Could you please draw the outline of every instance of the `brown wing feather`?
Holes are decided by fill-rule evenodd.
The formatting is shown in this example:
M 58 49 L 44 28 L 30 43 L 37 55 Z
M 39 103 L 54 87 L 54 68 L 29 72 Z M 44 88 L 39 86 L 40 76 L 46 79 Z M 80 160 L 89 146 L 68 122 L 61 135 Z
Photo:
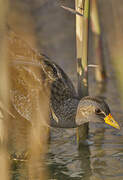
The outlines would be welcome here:
M 76 94 L 76 93 L 72 83 L 70 80 L 60 67 L 43 55 L 38 53 L 35 49 L 31 48 L 31 46 L 12 31 L 9 31 L 8 36 L 8 51 L 11 68 L 10 74 L 11 78 L 11 85 L 10 96 L 12 104 L 18 113 L 23 117 L 30 121 L 32 117 L 32 114 L 34 106 L 35 98 L 37 90 L 40 92 L 45 91 L 47 90 L 47 94 L 48 92 L 48 88 L 51 88 L 51 106 L 56 106 L 64 100 L 77 95 Z

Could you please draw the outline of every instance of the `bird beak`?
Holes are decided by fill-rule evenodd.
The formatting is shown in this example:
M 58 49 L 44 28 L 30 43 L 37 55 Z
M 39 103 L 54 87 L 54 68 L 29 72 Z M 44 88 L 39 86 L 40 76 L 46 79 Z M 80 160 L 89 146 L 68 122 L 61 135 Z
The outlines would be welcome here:
M 119 124 L 115 121 L 111 114 L 108 115 L 104 118 L 105 122 L 106 123 L 111 126 L 115 128 L 120 129 L 120 128 Z

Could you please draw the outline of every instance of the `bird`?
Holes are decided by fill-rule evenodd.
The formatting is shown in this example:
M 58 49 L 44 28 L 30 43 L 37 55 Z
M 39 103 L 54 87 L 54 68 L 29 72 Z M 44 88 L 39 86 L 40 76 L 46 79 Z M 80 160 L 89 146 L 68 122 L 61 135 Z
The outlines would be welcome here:
M 105 123 L 115 128 L 120 129 L 119 123 L 115 121 L 111 113 L 110 109 L 108 105 L 102 98 L 98 97 L 87 96 L 80 98 L 76 92 L 74 86 L 72 82 L 68 76 L 63 70 L 60 66 L 59 66 L 47 56 L 39 52 L 30 46 L 30 44 L 23 39 L 13 31 L 9 30 L 8 37 L 8 48 L 9 60 L 12 68 L 11 72 L 12 85 L 10 91 L 10 98 L 12 105 L 17 112 L 22 117 L 27 120 L 31 122 L 31 114 L 33 110 L 32 105 L 30 99 L 31 94 L 26 91 L 27 81 L 28 81 L 27 77 L 31 78 L 33 82 L 29 88 L 35 84 L 38 89 L 43 83 L 50 91 L 49 110 L 50 108 L 49 115 L 50 120 L 49 124 L 51 127 L 60 128 L 75 128 L 84 124 L 88 122 L 95 122 L 97 121 Z M 35 73 L 29 66 L 34 66 L 39 68 L 40 75 Z M 28 92 L 31 93 L 31 90 Z

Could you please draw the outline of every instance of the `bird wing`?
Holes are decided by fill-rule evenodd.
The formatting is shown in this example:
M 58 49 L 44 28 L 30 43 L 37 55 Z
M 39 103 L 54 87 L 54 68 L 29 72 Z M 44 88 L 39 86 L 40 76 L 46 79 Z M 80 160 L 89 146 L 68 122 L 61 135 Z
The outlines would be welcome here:
M 10 31 L 9 30 L 8 37 L 8 52 L 10 67 L 10 98 L 11 104 L 18 113 L 24 118 L 30 121 L 31 121 L 33 114 L 33 113 L 35 109 L 39 109 L 37 102 L 36 104 L 37 98 L 40 94 L 40 99 L 38 99 L 38 101 L 42 101 L 42 96 L 47 94 L 48 97 L 49 95 L 49 87 L 53 80 L 49 79 L 43 69 L 43 62 L 40 60 L 44 58 L 34 49 L 27 43 L 16 34 L 14 32 Z
M 10 97 L 12 104 L 12 105 L 19 114 L 26 119 L 30 121 L 31 121 L 32 117 L 33 109 L 37 107 L 35 107 L 37 92 L 38 90 L 38 94 L 43 93 L 49 93 L 49 87 L 51 91 L 51 106 L 55 106 L 54 105 L 57 99 L 57 104 L 66 99 L 70 97 L 76 96 L 76 93 L 73 85 L 71 81 L 61 68 L 44 55 L 40 54 L 34 49 L 26 42 L 19 37 L 18 35 L 11 31 L 10 31 L 8 35 L 8 49 L 9 61 L 11 66 L 10 70 L 11 84 L 10 93 Z

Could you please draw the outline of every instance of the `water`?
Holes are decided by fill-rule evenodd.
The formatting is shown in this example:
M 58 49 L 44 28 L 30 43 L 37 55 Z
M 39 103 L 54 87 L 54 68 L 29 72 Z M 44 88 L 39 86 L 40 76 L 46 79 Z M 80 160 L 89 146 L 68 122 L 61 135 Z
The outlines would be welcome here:
M 107 79 L 104 83 L 102 88 L 96 84 L 94 77 L 94 69 L 89 69 L 89 72 L 91 75 L 89 79 L 90 90 L 90 94 L 95 95 L 101 95 L 105 98 L 109 105 L 111 109 L 112 113 L 114 117 L 120 124 L 122 130 L 117 130 L 101 123 L 92 124 L 91 122 L 89 125 L 89 136 L 87 145 L 82 145 L 78 146 L 76 139 L 76 129 L 51 129 L 51 140 L 49 144 L 49 151 L 47 155 L 46 163 L 48 167 L 50 175 L 49 179 L 56 180 L 113 180 L 123 180 L 123 120 L 123 112 L 122 107 L 120 103 L 120 97 L 118 91 L 117 84 L 115 78 L 115 74 L 112 68 L 110 56 L 108 47 L 106 43 L 107 39 L 105 38 L 110 38 L 110 31 L 105 31 L 106 18 L 105 16 L 105 22 L 104 22 L 102 31 L 103 35 L 104 57 L 105 57 L 107 73 Z M 54 60 L 67 72 L 76 86 L 76 75 L 75 52 L 75 16 L 66 11 L 59 8 L 56 3 L 52 3 L 47 1 L 45 6 L 46 12 L 43 8 L 39 13 L 38 16 L 40 15 L 40 21 L 37 22 L 37 36 L 39 36 L 39 46 L 42 51 Z M 19 168 L 23 169 L 23 177 L 21 173 L 22 180 L 27 179 L 26 169 L 24 172 L 25 162 L 19 162 L 13 161 L 11 172 L 13 175 L 13 180 L 20 178 Z M 89 62 L 92 63 L 94 59 L 94 53 L 92 52 L 93 46 L 91 41 L 90 45 L 90 49 Z M 99 3 L 101 8 L 103 9 L 102 14 L 103 18 L 105 14 L 105 8 L 104 4 L 105 0 L 103 0 L 103 4 Z M 66 6 L 72 7 L 74 6 L 72 1 L 67 1 Z M 108 18 L 107 21 L 111 21 Z M 110 6 L 110 3 L 107 5 Z
M 123 131 L 122 124 L 123 114 L 122 109 L 120 103 L 120 99 L 117 92 L 117 88 L 112 88 L 117 86 L 114 77 L 111 76 L 115 73 L 111 72 L 110 77 L 106 84 L 105 90 L 102 94 L 110 105 L 112 113 L 115 118 L 120 124 L 121 130 L 115 129 L 105 124 L 101 123 L 90 123 L 89 128 L 90 126 L 89 133 L 88 144 L 84 145 L 80 144 L 79 147 L 76 140 L 76 129 L 67 129 L 51 128 L 51 139 L 49 145 L 49 149 L 46 160 L 46 164 L 47 164 L 50 176 L 49 179 L 56 180 L 63 180 L 61 179 L 70 180 L 104 180 L 102 179 L 111 180 L 123 180 Z M 25 162 L 19 162 L 13 161 L 13 180 L 21 178 L 23 179 L 27 179 L 27 176 L 25 166 Z M 20 168 L 24 170 L 20 174 Z M 90 93 L 94 94 L 93 92 Z M 93 86 L 92 89 L 93 91 Z

